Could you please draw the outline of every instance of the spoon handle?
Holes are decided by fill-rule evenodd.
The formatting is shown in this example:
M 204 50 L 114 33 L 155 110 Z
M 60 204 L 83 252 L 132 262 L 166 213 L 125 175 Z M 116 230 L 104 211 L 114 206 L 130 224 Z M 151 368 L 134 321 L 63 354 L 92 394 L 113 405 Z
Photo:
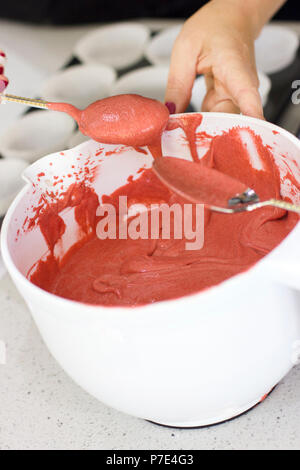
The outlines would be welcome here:
M 7 101 L 20 103 L 31 107 L 47 109 L 49 104 L 45 101 L 38 99 L 34 99 L 22 97 L 17 96 L 8 94 L 1 94 L 0 97 L 0 102 L 3 100 Z
M 284 201 L 274 199 L 270 199 L 270 200 L 260 202 L 252 204 L 247 205 L 246 209 L 247 211 L 251 211 L 265 206 L 271 206 L 283 209 L 289 211 L 295 212 L 299 214 L 300 214 L 300 206 L 295 204 Z

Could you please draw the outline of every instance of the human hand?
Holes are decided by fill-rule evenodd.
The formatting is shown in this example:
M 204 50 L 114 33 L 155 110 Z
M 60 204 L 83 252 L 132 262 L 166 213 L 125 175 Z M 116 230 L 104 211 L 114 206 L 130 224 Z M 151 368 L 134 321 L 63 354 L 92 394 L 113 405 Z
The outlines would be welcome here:
M 6 56 L 4 52 L 0 49 L 0 93 L 2 93 L 5 89 L 7 86 L 9 82 L 7 78 L 4 74 L 4 67 L 6 59 Z
M 196 74 L 204 74 L 207 88 L 207 93 L 202 105 L 202 111 L 241 113 L 246 115 L 263 119 L 263 112 L 261 100 L 258 90 L 259 84 L 256 67 L 254 49 L 254 40 L 258 33 L 258 26 L 255 22 L 255 15 L 250 18 L 245 13 L 243 2 L 232 0 L 213 0 L 198 11 L 186 21 L 175 43 L 172 53 L 168 82 L 165 100 L 168 104 L 175 103 L 177 113 L 183 112 L 189 104 L 193 85 Z

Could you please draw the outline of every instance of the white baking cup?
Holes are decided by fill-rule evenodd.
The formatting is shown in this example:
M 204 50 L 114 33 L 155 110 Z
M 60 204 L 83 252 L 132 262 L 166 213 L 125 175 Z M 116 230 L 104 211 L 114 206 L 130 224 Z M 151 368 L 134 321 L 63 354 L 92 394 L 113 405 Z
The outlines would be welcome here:
M 168 76 L 168 66 L 147 66 L 149 67 L 144 67 L 124 75 L 116 82 L 113 88 L 113 94 L 118 94 L 135 93 L 146 97 L 163 101 L 164 99 Z
M 6 268 L 3 262 L 1 252 L 0 250 L 0 279 L 2 279 L 6 272 Z
M 83 63 L 100 63 L 112 66 L 117 69 L 121 69 L 134 64 L 142 58 L 147 43 L 150 36 L 150 31 L 146 26 L 132 22 L 123 22 L 101 27 L 89 33 L 80 40 L 75 47 L 74 53 Z
M 67 143 L 75 128 L 75 121 L 69 116 L 63 113 L 45 110 L 41 110 L 30 113 L 19 119 L 9 126 L 5 132 L 0 137 L 0 152 L 4 157 L 13 158 L 20 158 L 28 162 L 32 162 L 44 155 L 67 148 Z
M 52 76 L 44 85 L 42 89 L 42 97 L 48 101 L 60 101 L 67 102 L 81 109 L 84 108 L 96 100 L 104 98 L 110 95 L 112 86 L 116 78 L 116 73 L 114 69 L 106 65 L 96 64 L 89 64 L 85 65 L 75 65 Z
M 201 111 L 203 101 L 206 94 L 206 86 L 204 76 L 196 78 L 193 88 L 192 92 L 191 103 L 195 111 Z M 263 106 L 266 104 L 271 87 L 271 82 L 269 78 L 263 72 L 258 72 L 260 84 L 259 88 L 259 92 L 262 100 Z
M 0 216 L 3 216 L 11 203 L 20 189 L 24 186 L 24 182 L 21 177 L 22 173 L 28 165 L 24 160 L 12 158 L 8 159 L 3 158 L 5 159 L 0 159 Z
M 271 74 L 279 71 L 289 66 L 294 61 L 297 50 L 299 46 L 299 39 L 296 33 L 285 27 L 269 24 L 263 28 L 262 32 L 255 44 L 256 60 L 258 69 L 268 74 Z
M 149 43 L 145 51 L 145 55 L 150 62 L 155 65 L 169 65 L 171 56 L 172 49 L 175 41 L 183 25 L 184 24 L 180 24 L 166 29 L 161 32 L 154 37 Z

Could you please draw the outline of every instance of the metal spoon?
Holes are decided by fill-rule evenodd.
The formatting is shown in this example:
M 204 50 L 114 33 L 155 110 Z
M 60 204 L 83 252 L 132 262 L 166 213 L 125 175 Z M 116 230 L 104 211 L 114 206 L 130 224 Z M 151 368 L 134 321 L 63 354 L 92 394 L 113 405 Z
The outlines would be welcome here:
M 173 157 L 163 157 L 154 159 L 152 169 L 164 185 L 185 199 L 195 203 L 202 203 L 213 211 L 231 214 L 247 211 L 252 211 L 267 206 L 271 206 L 300 214 L 300 206 L 285 201 L 273 199 L 260 202 L 259 198 L 255 191 L 237 180 L 214 169 L 206 167 L 200 163 L 196 163 Z

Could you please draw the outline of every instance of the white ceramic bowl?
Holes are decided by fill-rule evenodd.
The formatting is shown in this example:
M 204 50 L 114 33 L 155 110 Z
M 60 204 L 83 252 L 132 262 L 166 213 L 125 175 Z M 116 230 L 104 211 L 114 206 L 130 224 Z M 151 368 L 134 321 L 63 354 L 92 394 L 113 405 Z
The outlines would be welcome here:
M 263 28 L 262 33 L 256 41 L 255 46 L 256 60 L 258 69 L 268 74 L 271 74 L 279 71 L 289 66 L 295 58 L 296 53 L 299 46 L 299 38 L 297 34 L 288 28 L 272 24 L 269 24 Z
M 152 158 L 128 148 L 121 152 L 104 157 L 96 157 L 100 144 L 90 141 L 66 152 L 64 159 L 58 154 L 51 155 L 38 161 L 24 172 L 28 183 L 12 204 L 4 220 L 1 236 L 3 258 L 14 282 L 23 296 L 50 351 L 69 375 L 86 390 L 104 403 L 129 414 L 164 424 L 183 427 L 213 424 L 238 415 L 256 404 L 289 372 L 300 356 L 300 264 L 299 223 L 277 248 L 250 269 L 210 289 L 182 298 L 134 308 L 92 306 L 60 298 L 42 290 L 28 281 L 26 277 L 29 268 L 47 252 L 47 246 L 38 227 L 21 233 L 16 237 L 32 204 L 35 206 L 41 193 L 47 188 L 56 174 L 72 173 L 72 166 L 87 164 L 85 155 L 89 153 L 91 161 L 99 161 L 101 170 L 93 184 L 97 194 L 108 194 L 125 183 L 129 175 L 137 175 L 141 165 L 151 166 Z M 300 141 L 287 132 L 266 122 L 242 116 L 217 113 L 204 113 L 201 128 L 214 136 L 235 126 L 249 127 L 261 136 L 263 143 L 272 146 L 278 168 L 284 173 L 287 161 L 300 182 Z M 180 128 L 163 134 L 163 151 L 165 155 L 190 157 Z M 74 218 L 63 214 L 67 228 L 59 249 L 74 243 L 74 233 L 78 233 Z M 47 169 L 47 179 L 34 192 L 29 181 L 36 181 L 38 173 Z M 293 193 L 293 188 L 282 186 L 283 195 Z M 292 199 L 299 203 L 299 192 L 293 194 Z M 106 150 L 116 149 L 116 146 L 100 145 Z M 203 143 L 198 146 L 198 152 L 203 152 Z M 76 179 L 68 178 L 70 185 Z
M 150 62 L 155 65 L 161 65 L 168 66 L 170 62 L 171 55 L 173 46 L 176 39 L 183 25 L 184 24 L 173 26 L 166 29 L 157 34 L 154 38 L 150 40 L 145 52 L 145 55 Z
M 0 137 L 0 152 L 4 157 L 11 158 L 17 158 L 32 162 L 48 153 L 57 151 L 66 148 L 67 143 L 75 128 L 75 121 L 69 116 L 63 113 L 46 110 L 40 110 L 28 114 L 22 117 L 9 126 L 6 130 Z
M 112 91 L 113 94 L 118 94 L 135 93 L 146 97 L 163 101 L 164 99 L 168 76 L 168 66 L 147 66 L 128 73 L 122 76 L 114 85 Z
M 204 77 L 200 76 L 195 80 L 194 85 L 192 91 L 191 103 L 195 111 L 201 111 L 203 101 L 206 94 L 206 86 Z M 271 81 L 268 76 L 261 72 L 258 72 L 260 84 L 259 88 L 259 92 L 261 97 L 263 106 L 267 103 L 268 98 L 271 87 Z
M 89 33 L 80 40 L 75 47 L 74 53 L 82 62 L 107 64 L 117 69 L 121 69 L 134 64 L 140 60 L 144 54 L 144 50 L 150 36 L 150 31 L 146 26 L 132 22 L 125 22 L 123 23 L 117 23 L 101 27 Z
M 23 172 L 27 166 L 27 163 L 23 160 L 12 158 L 8 159 L 4 158 L 5 159 L 0 159 L 0 216 L 3 216 L 11 203 L 24 184 L 24 181 L 21 177 Z
M 111 89 L 116 77 L 116 73 L 113 68 L 106 65 L 96 64 L 88 64 L 84 65 L 75 65 L 52 76 L 44 85 L 41 92 L 41 96 L 48 101 L 60 101 L 69 103 L 81 109 L 83 109 L 94 101 L 108 97 L 111 93 Z

